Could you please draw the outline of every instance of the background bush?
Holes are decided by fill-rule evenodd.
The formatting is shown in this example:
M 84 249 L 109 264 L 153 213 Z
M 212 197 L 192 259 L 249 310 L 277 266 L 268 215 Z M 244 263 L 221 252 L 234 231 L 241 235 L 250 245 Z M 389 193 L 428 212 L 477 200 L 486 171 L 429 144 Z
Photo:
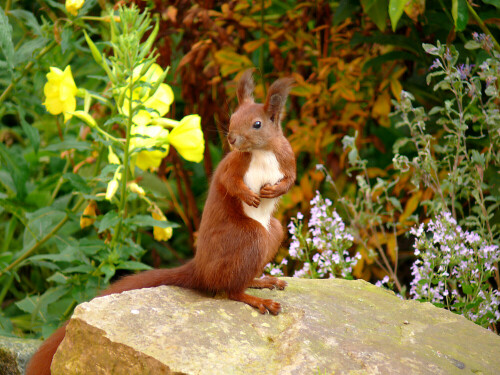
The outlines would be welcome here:
M 230 114 L 236 106 L 235 91 L 240 72 L 256 66 L 257 99 L 263 100 L 268 84 L 277 78 L 292 75 L 296 81 L 283 126 L 297 156 L 298 174 L 296 186 L 282 199 L 278 215 L 284 225 L 300 211 L 308 219 L 309 203 L 319 190 L 330 199 L 353 233 L 351 256 L 362 255 L 352 269 L 352 276 L 375 282 L 384 279 L 406 298 L 412 277 L 411 270 L 415 257 L 409 229 L 447 207 L 460 223 L 482 233 L 490 245 L 498 245 L 498 118 L 487 127 L 477 124 L 484 108 L 498 112 L 499 97 L 485 92 L 486 77 L 480 78 L 480 67 L 489 57 L 498 75 L 494 51 L 499 51 L 498 2 L 455 0 L 425 1 L 353 0 L 305 2 L 285 1 L 131 1 L 160 21 L 155 43 L 161 68 L 171 67 L 165 82 L 172 86 L 175 100 L 167 116 L 176 119 L 195 112 L 201 116 L 206 147 L 202 164 L 187 162 L 172 148 L 155 173 L 144 172 L 139 181 L 170 220 L 181 225 L 168 242 L 155 240 L 151 225 L 126 233 L 130 250 L 115 257 L 106 242 L 111 230 L 103 219 L 110 208 L 105 200 L 98 203 L 95 227 L 80 228 L 80 218 L 89 195 L 103 193 L 112 175 L 101 171 L 109 161 L 89 140 L 87 124 L 75 119 L 65 126 L 45 111 L 43 89 L 50 66 L 71 68 L 77 86 L 96 93 L 108 91 L 102 68 L 93 60 L 82 30 L 86 31 L 102 53 L 109 53 L 111 36 L 105 19 L 114 2 L 87 0 L 76 16 L 70 15 L 61 2 L 2 1 L 0 17 L 0 200 L 0 286 L 0 327 L 2 334 L 47 334 L 70 315 L 75 304 L 91 298 L 111 280 L 141 263 L 155 267 L 172 266 L 191 256 L 210 175 L 228 147 L 224 138 Z M 456 80 L 464 87 L 480 82 L 484 91 L 462 113 L 466 115 L 457 156 L 449 122 L 457 120 L 457 96 L 442 83 L 441 92 L 432 89 L 450 75 L 431 77 L 431 87 L 425 79 L 437 56 L 425 52 L 424 45 L 438 42 L 457 51 L 453 74 L 459 74 L 458 66 L 471 67 L 468 76 Z M 429 141 L 427 162 L 440 161 L 429 173 L 437 182 L 428 186 L 424 174 L 417 175 L 419 164 L 410 165 L 419 152 L 412 142 L 419 144 Z M 89 110 L 99 123 L 110 116 L 109 109 L 96 99 Z M 291 259 L 281 269 L 287 276 L 304 267 L 304 261 Z M 490 50 L 470 44 L 476 34 L 490 35 Z M 400 107 L 402 90 L 413 95 L 412 109 Z M 426 124 L 426 132 L 418 134 L 411 128 L 420 120 Z M 488 288 L 498 289 L 498 276 L 491 275 Z M 131 203 L 131 213 L 142 211 L 144 203 Z M 123 128 L 108 123 L 110 133 L 121 134 Z M 453 169 L 454 161 L 472 158 L 459 169 Z M 288 254 L 286 245 L 277 256 L 280 263 Z M 98 177 L 95 185 L 85 184 L 95 172 Z M 445 175 L 450 162 L 454 176 Z M 393 100 L 399 107 L 392 118 Z M 126 271 L 119 264 L 132 261 Z M 73 269 L 86 263 L 91 269 Z M 498 88 L 498 79 L 488 86 Z M 465 91 L 461 97 L 470 103 Z M 445 199 L 439 199 L 439 188 Z

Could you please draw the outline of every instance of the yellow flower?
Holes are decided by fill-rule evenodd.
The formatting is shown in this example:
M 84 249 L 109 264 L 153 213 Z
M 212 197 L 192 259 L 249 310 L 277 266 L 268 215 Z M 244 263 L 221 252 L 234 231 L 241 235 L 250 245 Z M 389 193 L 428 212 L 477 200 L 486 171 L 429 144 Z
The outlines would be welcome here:
M 154 238 L 158 241 L 166 241 L 172 237 L 173 231 L 171 227 L 166 228 L 162 228 L 154 226 L 156 227 L 153 228 L 153 232 Z M 162 212 L 158 207 L 155 207 L 154 211 L 152 213 L 152 217 L 156 220 L 162 221 L 166 221 L 166 218 Z
M 73 16 L 77 16 L 78 10 L 83 6 L 84 2 L 84 0 L 66 0 L 65 6 L 67 11 L 73 15 Z
M 141 101 L 145 107 L 155 111 L 140 110 L 134 115 L 133 122 L 138 125 L 146 125 L 150 123 L 152 119 L 164 116 L 169 110 L 174 98 L 173 91 L 169 85 L 161 83 L 155 93 L 151 97 L 149 94 L 151 89 L 143 87 L 138 87 L 133 90 L 132 95 L 133 101 Z M 157 83 L 163 73 L 162 68 L 157 64 L 153 64 L 140 80 L 148 83 L 153 86 Z M 122 111 L 125 115 L 129 115 L 129 109 L 130 103 L 127 95 L 122 105 Z M 138 77 L 143 66 L 141 65 L 134 69 L 134 77 Z M 132 103 L 132 106 L 134 107 L 138 104 Z
M 198 162 L 203 161 L 204 145 L 204 139 L 200 124 L 201 120 L 200 115 L 190 115 L 185 117 L 172 129 L 168 138 L 169 143 L 178 151 L 183 158 L 189 161 Z
M 90 200 L 88 204 L 84 210 L 80 219 L 80 226 L 82 229 L 91 225 L 96 221 L 96 210 L 97 206 L 95 201 L 91 200 Z
M 44 87 L 44 93 L 46 97 L 45 102 L 43 103 L 46 108 L 51 114 L 55 115 L 63 113 L 65 122 L 72 118 L 72 114 L 69 112 L 74 112 L 76 108 L 76 101 L 75 97 L 78 90 L 74 82 L 70 66 L 68 65 L 64 71 L 54 67 L 50 67 L 50 72 L 46 75 L 48 80 Z
M 142 150 L 136 154 L 135 165 L 142 170 L 149 170 L 153 171 L 158 168 L 163 158 L 168 155 L 169 147 L 166 143 L 169 131 L 160 126 L 133 126 L 131 131 L 132 137 L 130 141 L 130 150 L 134 150 L 140 148 L 149 148 L 157 146 L 161 143 L 161 149 L 148 151 L 149 150 Z M 166 142 L 160 142 L 163 137 Z

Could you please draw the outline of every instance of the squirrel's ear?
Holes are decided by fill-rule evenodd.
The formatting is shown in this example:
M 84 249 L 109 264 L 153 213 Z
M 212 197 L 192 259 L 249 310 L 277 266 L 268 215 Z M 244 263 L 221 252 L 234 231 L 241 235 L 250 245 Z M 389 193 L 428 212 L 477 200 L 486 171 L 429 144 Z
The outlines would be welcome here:
M 272 84 L 269 88 L 265 104 L 264 105 L 264 110 L 269 116 L 273 122 L 278 124 L 280 120 L 280 116 L 282 111 L 284 107 L 290 90 L 295 80 L 291 77 L 279 79 Z
M 239 104 L 241 104 L 245 101 L 249 100 L 253 102 L 254 101 L 253 96 L 253 92 L 255 87 L 252 75 L 253 69 L 247 69 L 243 74 L 239 81 L 237 91 L 237 95 Z

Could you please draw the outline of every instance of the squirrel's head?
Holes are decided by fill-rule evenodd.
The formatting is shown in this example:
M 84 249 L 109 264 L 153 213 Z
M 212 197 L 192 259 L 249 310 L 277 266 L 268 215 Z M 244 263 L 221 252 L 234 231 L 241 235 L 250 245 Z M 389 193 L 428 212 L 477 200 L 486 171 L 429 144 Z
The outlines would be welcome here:
M 246 152 L 258 149 L 264 150 L 272 148 L 272 140 L 282 136 L 281 122 L 282 112 L 284 108 L 288 94 L 293 83 L 293 78 L 281 78 L 274 82 L 269 88 L 265 103 L 255 103 L 253 96 L 254 86 L 251 69 L 244 72 L 238 84 L 237 94 L 239 105 L 235 113 L 231 116 L 229 128 L 228 141 L 231 148 L 237 150 Z

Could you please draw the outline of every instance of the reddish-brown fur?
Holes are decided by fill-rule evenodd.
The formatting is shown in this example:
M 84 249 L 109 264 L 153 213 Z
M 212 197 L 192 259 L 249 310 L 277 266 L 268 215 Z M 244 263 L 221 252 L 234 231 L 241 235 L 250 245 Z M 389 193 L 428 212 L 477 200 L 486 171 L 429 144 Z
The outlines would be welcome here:
M 269 89 L 269 94 L 264 104 L 256 104 L 252 99 L 253 85 L 251 70 L 242 75 L 237 92 L 240 105 L 231 118 L 228 139 L 234 149 L 220 163 L 213 176 L 201 221 L 195 257 L 183 266 L 172 269 L 157 269 L 126 277 L 112 284 L 101 296 L 130 290 L 163 285 L 174 285 L 204 291 L 225 291 L 230 299 L 246 303 L 258 309 L 262 313 L 278 314 L 281 309 L 280 304 L 271 300 L 252 296 L 245 293 L 246 288 L 274 288 L 283 289 L 287 283 L 273 277 L 255 278 L 261 275 L 265 265 L 273 259 L 283 238 L 283 228 L 277 219 L 271 217 L 268 229 L 245 214 L 242 201 L 253 207 L 258 207 L 262 198 L 276 198 L 287 192 L 295 181 L 295 159 L 291 146 L 282 133 L 280 122 L 281 112 L 284 106 L 292 81 L 286 78 L 276 81 Z M 262 186 L 258 195 L 250 190 L 243 180 L 250 163 L 253 150 L 263 150 L 272 151 L 276 157 L 283 178 L 275 184 Z M 45 341 L 30 361 L 26 375 L 50 375 L 50 366 L 54 353 L 64 337 L 65 324 Z M 255 118 L 262 122 L 261 129 L 254 129 Z

